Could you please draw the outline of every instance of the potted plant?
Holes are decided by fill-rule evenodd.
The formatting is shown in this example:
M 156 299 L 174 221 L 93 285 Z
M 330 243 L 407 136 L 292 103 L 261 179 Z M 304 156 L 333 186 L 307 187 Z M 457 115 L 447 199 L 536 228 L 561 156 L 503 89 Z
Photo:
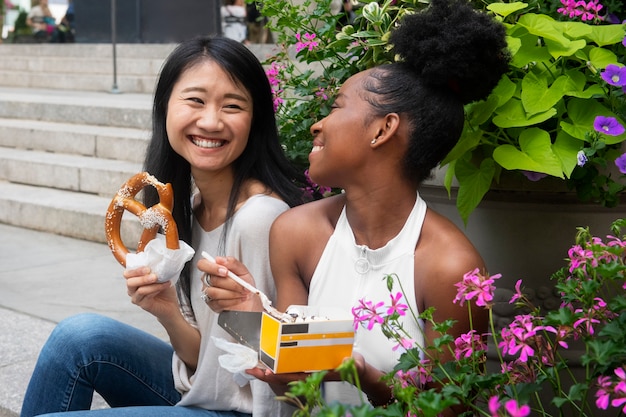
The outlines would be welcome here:
M 381 326 L 386 335 L 396 341 L 403 352 L 395 369 L 384 377 L 392 389 L 394 401 L 383 407 L 372 407 L 364 399 L 361 405 L 325 404 L 319 388 L 325 372 L 313 374 L 305 380 L 294 383 L 284 399 L 299 407 L 294 416 L 398 416 L 436 416 L 452 405 L 461 406 L 468 411 L 462 415 L 491 417 L 568 416 L 590 417 L 626 414 L 626 247 L 625 220 L 616 220 L 611 228 L 611 234 L 604 239 L 593 236 L 588 228 L 579 228 L 575 244 L 568 252 L 567 265 L 553 275 L 563 301 L 559 309 L 548 312 L 536 307 L 529 300 L 521 280 L 517 282 L 515 292 L 508 302 L 518 307 L 515 320 L 501 329 L 493 321 L 494 291 L 500 275 L 483 275 L 476 270 L 467 272 L 457 285 L 458 291 L 454 302 L 463 305 L 473 303 L 489 311 L 491 328 L 485 335 L 472 330 L 454 340 L 447 332 L 452 322 L 435 323 L 429 310 L 417 314 L 408 308 L 392 274 L 386 277 L 390 296 L 374 300 L 363 300 L 353 309 L 356 331 L 366 331 L 374 326 Z M 418 317 L 432 324 L 442 335 L 429 347 L 417 346 L 405 333 L 398 319 L 403 315 Z M 339 369 L 343 379 L 359 385 L 353 362 L 347 361 Z M 574 344 L 583 344 L 582 367 L 578 369 L 573 364 L 570 348 Z M 442 363 L 438 360 L 438 352 L 450 351 L 457 361 Z M 498 366 L 485 366 L 488 356 L 495 356 Z M 438 388 L 424 388 L 426 382 L 434 382 Z
M 622 143 L 626 140 L 622 127 L 626 125 L 626 71 L 624 60 L 626 45 L 624 24 L 610 23 L 599 0 L 581 1 L 562 0 L 558 9 L 549 1 L 519 2 L 488 2 L 485 8 L 507 26 L 509 49 L 513 57 L 511 69 L 487 99 L 466 106 L 466 128 L 458 144 L 440 164 L 446 168 L 444 183 L 449 192 L 454 185 L 459 190 L 456 198 L 458 212 L 465 223 L 488 190 L 506 187 L 507 179 L 517 177 L 517 184 L 546 183 L 560 190 L 574 190 L 581 201 L 590 201 L 612 208 L 619 203 L 626 187 L 613 162 L 623 155 Z M 304 167 L 310 144 L 309 126 L 328 112 L 333 93 L 352 74 L 372 66 L 393 61 L 387 41 L 389 33 L 404 14 L 416 12 L 428 4 L 427 0 L 394 0 L 366 2 L 357 12 L 356 21 L 337 32 L 338 16 L 330 15 L 327 2 L 270 0 L 263 3 L 263 13 L 268 16 L 282 50 L 268 60 L 270 78 L 275 86 L 277 114 L 282 141 L 289 156 Z M 616 2 L 612 9 L 620 13 L 623 6 Z

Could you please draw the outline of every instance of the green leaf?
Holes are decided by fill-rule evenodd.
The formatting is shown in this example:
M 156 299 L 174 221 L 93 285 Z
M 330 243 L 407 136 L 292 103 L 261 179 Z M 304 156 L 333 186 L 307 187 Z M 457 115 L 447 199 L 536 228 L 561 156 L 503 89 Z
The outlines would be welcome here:
M 487 5 L 487 9 L 504 18 L 513 13 L 520 10 L 527 8 L 528 4 L 521 2 L 516 2 L 512 3 L 492 3 Z
M 477 168 L 470 163 L 461 159 L 456 162 L 455 167 L 455 173 L 459 184 L 459 188 L 457 198 L 457 208 L 461 217 L 466 225 L 470 214 L 478 205 L 490 187 L 495 173 L 495 162 L 490 158 L 485 158 L 481 163 L 480 168 Z
M 549 39 L 545 39 L 546 47 L 547 45 L 548 50 L 553 58 L 558 58 L 564 56 L 569 56 L 573 55 L 578 51 L 584 48 L 587 44 L 585 40 L 579 40 L 571 41 L 566 44 L 558 41 L 554 41 Z
M 589 51 L 589 60 L 593 65 L 595 67 L 599 69 L 604 69 L 607 65 L 616 63 L 618 60 L 617 56 L 611 51 L 607 49 L 598 47 L 592 47 Z
M 520 100 L 512 99 L 503 106 L 496 110 L 497 115 L 493 117 L 492 122 L 497 126 L 502 128 L 521 127 L 529 126 L 543 122 L 555 116 L 557 112 L 556 109 L 552 108 L 544 112 L 528 116 Z
M 575 138 L 582 140 L 586 140 L 586 133 L 593 131 L 593 122 L 597 116 L 614 117 L 623 125 L 625 125 L 623 120 L 597 100 L 588 100 L 573 98 L 567 103 L 567 113 L 569 117 L 569 121 L 563 121 L 559 124 L 565 132 Z M 619 143 L 626 140 L 626 132 L 618 136 L 613 136 L 603 135 L 604 139 L 607 145 Z
M 471 130 L 466 127 L 463 132 L 461 137 L 457 143 L 454 147 L 444 159 L 440 165 L 445 165 L 459 158 L 467 152 L 473 150 L 480 142 L 482 138 L 483 134 L 482 130 Z
M 558 28 L 554 19 L 546 15 L 541 15 L 529 13 L 521 16 L 518 22 L 518 25 L 527 29 L 529 33 L 542 37 L 545 40 L 551 40 L 560 44 L 567 48 L 571 41 L 563 35 L 562 30 Z
M 591 27 L 591 31 L 588 35 L 584 36 L 599 46 L 603 46 L 616 44 L 622 41 L 626 35 L 626 32 L 623 25 L 617 24 L 610 25 L 588 25 Z
M 556 139 L 552 147 L 554 153 L 561 162 L 561 168 L 565 176 L 569 178 L 573 170 L 577 165 L 577 153 L 583 147 L 583 142 L 569 135 L 561 130 L 558 134 Z
M 538 42 L 538 37 L 527 33 L 519 37 L 521 45 L 513 56 L 511 64 L 513 67 L 522 68 L 531 63 L 538 62 L 548 62 L 551 60 L 551 56 L 547 48 Z
M 494 160 L 504 168 L 508 170 L 527 170 L 537 172 L 545 173 L 556 177 L 563 178 L 563 174 L 560 160 L 553 151 L 550 136 L 546 131 L 538 128 L 532 128 L 523 131 L 519 138 L 520 150 L 509 144 L 498 146 L 494 151 L 493 156 Z
M 532 72 L 526 75 L 522 81 L 522 85 L 521 98 L 524 108 L 529 115 L 545 112 L 554 106 L 558 101 L 562 99 L 565 92 L 570 88 L 569 79 L 567 76 L 559 76 L 548 88 L 548 82 L 547 73 L 543 73 L 539 76 Z

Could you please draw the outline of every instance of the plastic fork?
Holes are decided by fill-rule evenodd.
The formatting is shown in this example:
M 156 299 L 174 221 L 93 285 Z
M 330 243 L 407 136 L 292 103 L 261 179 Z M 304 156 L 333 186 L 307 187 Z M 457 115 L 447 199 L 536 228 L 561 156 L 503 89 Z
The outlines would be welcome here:
M 271 300 L 261 291 L 230 271 L 228 271 L 228 276 L 243 287 L 249 291 L 259 296 L 263 307 L 265 311 L 273 317 L 279 320 L 286 322 L 293 322 L 293 317 L 286 313 L 281 312 L 273 306 Z M 215 259 L 210 255 L 207 252 L 203 251 L 202 254 L 203 257 L 211 262 L 215 263 Z

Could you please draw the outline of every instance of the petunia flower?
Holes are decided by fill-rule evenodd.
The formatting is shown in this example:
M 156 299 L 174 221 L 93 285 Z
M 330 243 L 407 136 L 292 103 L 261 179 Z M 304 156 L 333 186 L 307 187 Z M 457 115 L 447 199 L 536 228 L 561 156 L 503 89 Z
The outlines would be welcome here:
M 581 167 L 583 167 L 586 163 L 588 160 L 588 158 L 583 150 L 580 150 L 577 154 L 577 165 Z
M 543 178 L 547 177 L 547 175 L 548 174 L 531 171 L 527 171 L 525 169 L 522 173 L 527 179 L 534 182 L 538 181 Z
M 613 136 L 618 136 L 624 133 L 625 129 L 617 120 L 617 119 L 613 117 L 597 116 L 594 120 L 593 126 L 596 131 L 605 134 Z
M 621 157 L 616 158 L 615 163 L 619 170 L 622 174 L 626 174 L 626 153 L 625 153 L 620 156 Z
M 609 84 L 615 86 L 622 86 L 626 85 L 626 67 L 621 67 L 617 65 L 613 64 L 609 64 L 601 74 L 601 78 Z

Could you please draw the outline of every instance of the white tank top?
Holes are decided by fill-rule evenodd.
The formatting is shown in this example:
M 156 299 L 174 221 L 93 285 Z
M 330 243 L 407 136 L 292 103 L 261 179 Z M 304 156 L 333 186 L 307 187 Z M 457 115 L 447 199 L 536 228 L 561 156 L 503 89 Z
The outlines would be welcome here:
M 346 215 L 344 207 L 336 225 L 334 232 L 328 241 L 311 280 L 308 301 L 309 305 L 329 306 L 338 307 L 350 312 L 352 308 L 358 306 L 362 297 L 375 304 L 382 301 L 389 307 L 391 300 L 385 277 L 389 274 L 396 274 L 400 281 L 404 292 L 403 304 L 407 304 L 416 316 L 420 313 L 415 302 L 414 279 L 414 255 L 417 242 L 419 238 L 427 206 L 417 193 L 416 202 L 401 231 L 383 247 L 373 250 L 364 245 L 357 245 Z M 355 335 L 354 350 L 362 355 L 369 364 L 384 372 L 392 371 L 403 351 L 394 340 L 389 340 L 380 330 L 380 326 L 376 325 L 371 331 L 362 327 L 358 328 Z M 326 383 L 325 392 L 326 400 L 358 404 L 359 398 L 355 388 L 347 383 Z M 416 320 L 408 310 L 403 319 L 403 326 L 420 347 L 424 345 L 422 320 Z M 395 280 L 392 291 L 393 295 L 402 290 Z

